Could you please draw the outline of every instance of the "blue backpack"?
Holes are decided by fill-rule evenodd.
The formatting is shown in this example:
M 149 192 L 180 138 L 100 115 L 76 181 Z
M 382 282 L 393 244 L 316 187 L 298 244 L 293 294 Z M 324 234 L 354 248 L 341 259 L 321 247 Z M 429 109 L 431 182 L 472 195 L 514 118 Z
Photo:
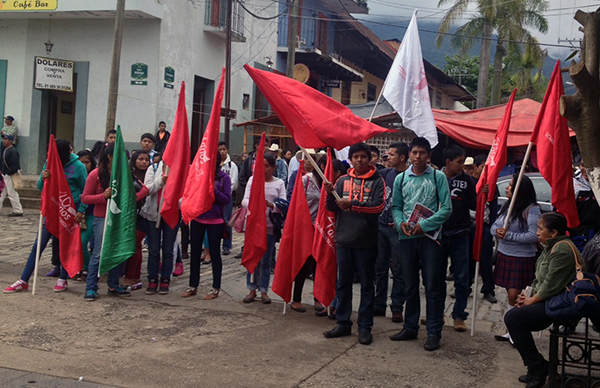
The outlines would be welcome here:
M 600 278 L 597 274 L 583 272 L 581 257 L 576 249 L 570 242 L 564 242 L 569 244 L 575 256 L 576 262 L 576 279 L 560 293 L 547 301 L 545 308 L 547 316 L 557 322 L 565 322 L 578 320 L 584 317 L 590 318 L 594 321 L 600 321 Z

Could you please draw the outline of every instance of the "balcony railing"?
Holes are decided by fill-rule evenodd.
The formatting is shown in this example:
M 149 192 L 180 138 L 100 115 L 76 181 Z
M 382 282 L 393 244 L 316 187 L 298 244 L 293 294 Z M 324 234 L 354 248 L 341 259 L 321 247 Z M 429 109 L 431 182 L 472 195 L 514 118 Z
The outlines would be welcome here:
M 215 27 L 220 30 L 224 30 L 226 27 L 227 3 L 228 0 L 206 0 L 205 23 L 206 26 Z M 237 38 L 243 38 L 244 22 L 244 9 L 238 4 L 244 0 L 232 0 L 232 27 L 231 25 L 234 41 L 241 41 Z

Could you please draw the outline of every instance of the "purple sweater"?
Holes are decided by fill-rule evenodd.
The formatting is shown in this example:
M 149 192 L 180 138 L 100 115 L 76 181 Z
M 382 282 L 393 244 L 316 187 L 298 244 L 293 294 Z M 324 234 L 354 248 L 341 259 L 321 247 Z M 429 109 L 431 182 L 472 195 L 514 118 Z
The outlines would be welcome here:
M 224 215 L 224 207 L 230 203 L 231 199 L 231 181 L 229 175 L 222 171 L 220 169 L 215 177 L 214 187 L 215 201 L 211 209 L 197 217 L 196 220 L 223 219 Z

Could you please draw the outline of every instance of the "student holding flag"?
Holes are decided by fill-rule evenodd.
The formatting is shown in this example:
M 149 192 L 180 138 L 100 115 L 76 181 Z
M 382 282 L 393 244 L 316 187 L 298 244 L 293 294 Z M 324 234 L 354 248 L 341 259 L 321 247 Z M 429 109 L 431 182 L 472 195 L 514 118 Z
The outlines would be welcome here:
M 96 301 L 97 295 L 99 274 L 101 274 L 100 259 L 108 261 L 102 268 L 114 266 L 108 270 L 108 295 L 127 297 L 132 294 L 120 287 L 119 282 L 120 269 L 118 265 L 132 255 L 135 251 L 135 222 L 122 230 L 107 230 L 106 222 L 108 201 L 113 197 L 131 195 L 128 191 L 133 191 L 133 182 L 127 163 L 122 138 L 119 130 L 117 134 L 117 142 L 106 145 L 100 153 L 98 168 L 92 171 L 88 177 L 82 197 L 82 203 L 95 206 L 93 227 L 94 231 L 94 251 L 90 259 L 84 299 L 88 301 Z M 130 211 L 131 204 L 124 201 L 117 203 L 113 198 L 110 202 L 111 216 L 127 216 Z M 122 246 L 118 244 L 130 236 L 133 230 L 131 252 L 122 249 L 123 257 L 116 255 L 114 249 L 120 250 Z M 133 216 L 135 221 L 135 202 L 147 196 L 148 190 L 145 186 L 134 196 L 133 207 Z M 127 178 L 131 183 L 130 187 L 122 187 L 123 192 L 113 191 L 113 185 L 118 181 L 124 182 Z M 114 243 L 103 247 L 104 232 Z M 122 167 L 113 173 L 113 161 L 118 158 L 119 164 L 115 163 L 116 167 Z M 116 221 L 110 229 L 118 228 Z
M 71 153 L 71 145 L 67 140 L 56 139 L 56 146 L 57 154 L 66 177 L 66 180 L 73 199 L 73 207 L 76 211 L 74 218 L 75 223 L 79 223 L 85 217 L 85 213 L 87 206 L 83 204 L 80 197 L 86 182 L 87 174 L 86 168 L 79 160 L 78 156 Z M 20 279 L 8 288 L 4 289 L 4 293 L 13 293 L 29 289 L 28 283 L 36 265 L 36 260 L 37 244 L 41 243 L 41 253 L 44 250 L 52 235 L 46 226 L 47 219 L 44 222 L 41 235 L 35 241 L 23 272 Z M 60 276 L 54 289 L 55 292 L 62 292 L 67 290 L 67 283 L 68 273 L 64 266 L 61 266 L 60 272 Z M 47 161 L 43 169 L 37 184 L 39 189 L 43 190 L 45 181 L 51 176 Z M 64 257 L 64 265 L 69 258 Z
M 280 212 L 274 202 L 278 199 L 286 200 L 286 191 L 284 181 L 273 176 L 276 166 L 275 156 L 269 154 L 265 154 L 263 162 L 264 164 L 264 191 L 267 210 L 266 216 L 267 236 L 267 247 L 266 252 L 257 266 L 253 274 L 247 272 L 247 287 L 250 292 L 243 300 L 245 304 L 253 302 L 256 297 L 256 290 L 261 291 L 261 299 L 264 304 L 271 303 L 268 292 L 271 270 L 271 256 L 276 240 L 273 230 L 273 224 L 269 216 L 270 212 Z M 242 202 L 242 206 L 248 208 L 250 203 L 252 184 L 255 174 L 248 181 Z
M 183 297 L 190 297 L 197 294 L 200 280 L 200 267 L 203 237 L 206 233 L 208 237 L 212 268 L 213 278 L 212 289 L 204 298 L 204 300 L 211 300 L 217 298 L 220 290 L 221 284 L 222 263 L 220 251 L 221 241 L 223 237 L 224 230 L 227 226 L 224 219 L 224 210 L 231 202 L 231 180 L 228 174 L 221 169 L 221 154 L 216 152 L 216 159 L 214 187 L 214 193 L 215 199 L 211 209 L 195 218 L 191 223 L 191 250 L 189 287 L 180 295 Z

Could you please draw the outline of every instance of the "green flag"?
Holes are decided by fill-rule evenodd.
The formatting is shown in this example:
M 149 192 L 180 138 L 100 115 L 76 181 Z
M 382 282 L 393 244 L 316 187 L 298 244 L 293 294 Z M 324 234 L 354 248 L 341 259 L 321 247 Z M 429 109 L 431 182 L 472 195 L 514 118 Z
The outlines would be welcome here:
M 105 273 L 124 262 L 136 252 L 136 196 L 131 173 L 129 167 L 125 148 L 120 127 L 118 125 L 112 163 L 111 180 L 112 195 L 107 206 L 104 235 L 102 247 L 99 274 Z

